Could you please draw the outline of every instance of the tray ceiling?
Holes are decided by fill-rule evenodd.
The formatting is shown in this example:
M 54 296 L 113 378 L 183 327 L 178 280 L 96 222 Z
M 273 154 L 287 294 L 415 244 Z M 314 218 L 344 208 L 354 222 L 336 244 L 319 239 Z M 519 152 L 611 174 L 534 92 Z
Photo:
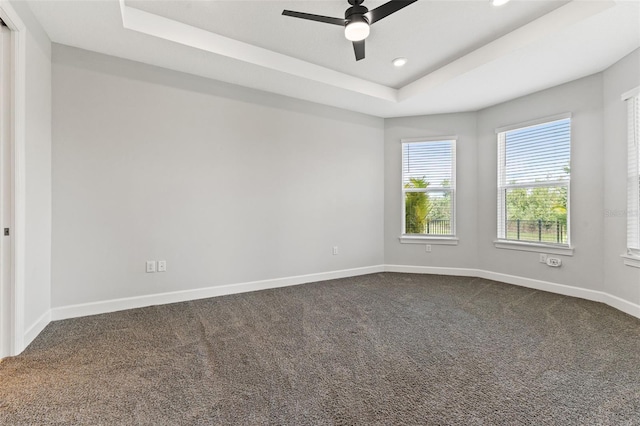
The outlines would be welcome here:
M 30 1 L 29 5 L 53 42 L 90 50 L 244 86 L 384 117 L 475 110 L 601 71 L 640 46 L 640 1 L 530 1 L 514 0 L 502 7 L 493 7 L 488 0 L 460 1 L 420 0 L 373 26 L 367 45 L 367 58 L 355 62 L 351 44 L 346 40 L 340 27 L 281 16 L 283 9 L 341 17 L 348 4 L 344 1 Z M 410 61 L 403 69 L 394 67 L 391 61 L 401 55 Z M 385 2 L 366 0 L 365 5 L 371 9 Z

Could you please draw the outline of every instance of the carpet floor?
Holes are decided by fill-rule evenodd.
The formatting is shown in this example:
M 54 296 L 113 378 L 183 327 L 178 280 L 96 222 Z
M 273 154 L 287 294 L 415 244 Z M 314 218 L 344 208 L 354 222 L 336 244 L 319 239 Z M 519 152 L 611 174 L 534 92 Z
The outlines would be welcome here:
M 640 425 L 640 320 L 602 304 L 476 278 L 384 273 L 53 322 L 21 355 L 0 362 L 0 425 L 455 425 Z

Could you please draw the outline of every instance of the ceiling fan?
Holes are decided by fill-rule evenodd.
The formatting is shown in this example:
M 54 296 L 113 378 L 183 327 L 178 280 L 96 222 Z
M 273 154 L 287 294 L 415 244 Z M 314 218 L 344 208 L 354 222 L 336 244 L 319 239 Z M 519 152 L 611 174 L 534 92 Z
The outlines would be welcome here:
M 353 43 L 354 50 L 357 61 L 365 58 L 365 40 L 368 36 L 370 32 L 369 26 L 418 0 L 392 0 L 374 9 L 370 10 L 362 4 L 364 0 L 347 0 L 351 6 L 346 10 L 344 19 L 293 11 L 288 10 L 284 10 L 282 14 L 288 16 L 320 22 L 343 26 L 345 27 L 345 37 Z

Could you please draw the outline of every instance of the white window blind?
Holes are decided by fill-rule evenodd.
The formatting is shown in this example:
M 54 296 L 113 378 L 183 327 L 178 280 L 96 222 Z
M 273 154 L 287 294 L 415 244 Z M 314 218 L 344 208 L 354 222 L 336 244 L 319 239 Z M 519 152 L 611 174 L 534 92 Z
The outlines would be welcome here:
M 569 206 L 571 118 L 563 118 L 498 132 L 498 239 L 535 243 L 569 245 Z
M 627 242 L 628 254 L 636 256 L 640 256 L 640 95 L 635 95 L 627 99 L 628 111 L 628 169 L 627 192 L 628 197 L 627 216 Z
M 403 235 L 411 234 L 437 236 L 455 236 L 455 219 L 454 215 L 455 197 L 455 140 L 438 140 L 436 141 L 425 141 L 407 142 L 402 144 L 402 180 L 403 202 Z

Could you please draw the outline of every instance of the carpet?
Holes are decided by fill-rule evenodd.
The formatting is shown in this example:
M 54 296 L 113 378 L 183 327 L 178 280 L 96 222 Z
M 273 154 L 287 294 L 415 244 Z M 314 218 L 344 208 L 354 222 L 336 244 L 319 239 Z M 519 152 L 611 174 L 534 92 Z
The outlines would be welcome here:
M 52 322 L 21 355 L 0 362 L 0 425 L 591 425 L 640 425 L 640 320 L 602 304 L 477 278 L 389 273 L 376 274 Z

